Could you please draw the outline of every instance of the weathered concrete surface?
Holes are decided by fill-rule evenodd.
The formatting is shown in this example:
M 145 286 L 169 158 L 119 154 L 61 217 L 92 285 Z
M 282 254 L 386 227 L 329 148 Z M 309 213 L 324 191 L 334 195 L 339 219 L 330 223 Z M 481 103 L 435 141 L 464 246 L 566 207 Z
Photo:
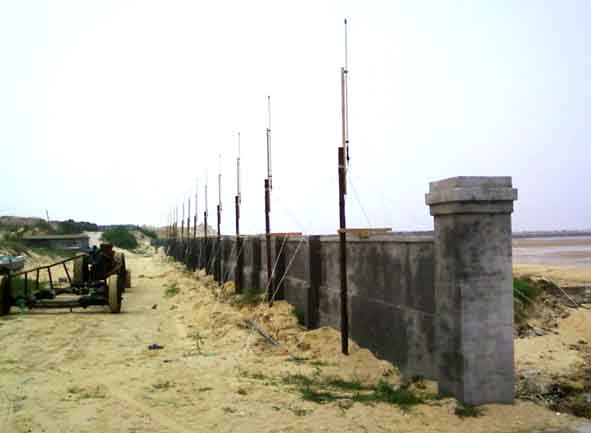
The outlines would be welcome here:
M 440 391 L 472 404 L 513 402 L 514 382 L 512 325 L 513 313 L 511 254 L 511 214 L 517 194 L 509 178 L 460 177 L 432 183 L 426 201 L 435 219 L 434 235 L 401 234 L 381 235 L 366 239 L 347 236 L 350 335 L 358 344 L 371 350 L 379 357 L 394 362 L 406 376 L 418 375 L 440 381 Z M 339 241 L 337 236 L 313 236 L 302 238 L 271 238 L 271 260 L 275 267 L 273 282 L 278 290 L 276 300 L 285 297 L 310 329 L 320 326 L 340 327 Z M 242 237 L 242 272 L 245 290 L 266 291 L 267 285 L 266 238 L 259 236 Z M 236 238 L 228 237 L 221 240 L 224 278 L 234 278 L 236 259 Z M 197 239 L 199 256 L 210 256 L 210 261 L 201 263 L 212 273 L 219 246 L 215 237 L 207 241 Z M 168 252 L 183 261 L 183 248 L 173 244 Z
M 295 309 L 298 315 L 302 315 L 306 324 L 310 321 L 310 312 L 308 308 L 308 299 L 310 287 L 309 244 L 307 238 L 289 239 L 283 247 L 283 254 L 286 260 L 285 266 L 288 271 L 283 280 L 283 290 L 285 298 Z
M 514 398 L 513 317 L 511 235 L 511 212 L 517 195 L 511 184 L 511 178 L 454 178 L 431 184 L 426 200 L 435 219 L 435 291 L 436 313 L 435 333 L 436 345 L 436 366 L 440 392 L 450 394 L 469 404 L 498 403 L 512 403 Z
M 351 240 L 348 244 L 348 256 L 351 264 L 348 271 L 350 299 L 350 318 L 351 336 L 358 344 L 372 349 L 379 357 L 391 361 L 400 368 L 403 373 L 409 376 L 419 375 L 428 378 L 434 378 L 434 345 L 433 318 L 435 311 L 433 275 L 433 239 L 401 236 L 394 239 L 366 240 Z M 333 271 L 338 274 L 338 268 Z
M 258 289 L 262 287 L 261 282 L 261 239 L 257 237 L 245 237 L 243 240 L 243 246 L 244 268 L 243 273 L 244 277 L 245 291 L 254 289 Z

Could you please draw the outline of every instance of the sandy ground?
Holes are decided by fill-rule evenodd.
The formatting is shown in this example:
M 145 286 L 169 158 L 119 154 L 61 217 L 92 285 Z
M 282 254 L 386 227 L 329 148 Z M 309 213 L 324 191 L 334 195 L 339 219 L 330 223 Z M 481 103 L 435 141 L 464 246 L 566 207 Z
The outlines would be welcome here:
M 578 285 L 587 285 L 591 286 L 591 267 L 579 267 L 565 266 L 550 264 L 524 264 L 515 262 L 513 266 L 514 275 L 525 276 L 536 276 L 549 278 L 561 286 Z
M 591 310 L 567 308 L 569 315 L 565 319 L 561 319 L 557 328 L 541 336 L 515 339 L 515 347 L 516 369 L 518 373 L 534 368 L 549 377 L 557 377 L 564 376 L 575 371 L 586 362 L 584 357 L 588 350 L 581 351 L 579 346 L 583 342 L 583 347 L 591 345 Z M 535 320 L 531 321 L 535 324 Z
M 350 357 L 339 354 L 339 334 L 330 328 L 307 332 L 300 328 L 288 305 L 278 301 L 271 311 L 266 307 L 239 307 L 231 304 L 231 285 L 221 290 L 207 278 L 189 274 L 159 255 L 127 254 L 127 261 L 134 274 L 134 286 L 126 292 L 122 314 L 108 314 L 106 308 L 95 307 L 86 311 L 35 311 L 24 314 L 14 312 L 0 321 L 0 433 L 41 432 L 53 433 L 80 432 L 130 433 L 159 432 L 386 432 L 566 432 L 581 421 L 568 416 L 556 414 L 532 403 L 519 401 L 513 406 L 487 405 L 482 417 L 461 419 L 454 415 L 455 400 L 445 399 L 415 406 L 408 413 L 392 405 L 353 403 L 349 408 L 335 402 L 321 405 L 303 400 L 293 387 L 282 383 L 277 379 L 289 373 L 356 378 L 365 383 L 374 383 L 381 378 L 396 383 L 399 379 L 395 368 L 352 343 Z M 282 344 L 272 347 L 243 323 L 246 318 L 252 318 Z M 171 297 L 163 296 L 167 287 L 177 287 L 180 293 Z M 163 350 L 147 350 L 152 342 L 164 346 Z

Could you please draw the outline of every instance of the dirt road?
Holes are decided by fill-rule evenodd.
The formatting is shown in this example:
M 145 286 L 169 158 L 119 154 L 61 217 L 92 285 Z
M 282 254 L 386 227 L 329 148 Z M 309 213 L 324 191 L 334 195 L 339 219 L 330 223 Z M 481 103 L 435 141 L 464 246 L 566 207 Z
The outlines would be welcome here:
M 163 432 L 469 432 L 543 432 L 550 428 L 572 426 L 579 422 L 567 416 L 556 414 L 531 403 L 520 402 L 513 406 L 486 405 L 482 417 L 461 419 L 454 414 L 455 400 L 435 400 L 404 411 L 395 405 L 334 402 L 323 404 L 303 400 L 294 387 L 278 379 L 288 374 L 336 376 L 371 384 L 382 378 L 396 383 L 397 373 L 390 364 L 376 359 L 367 351 L 351 344 L 351 357 L 338 354 L 339 337 L 335 330 L 324 329 L 308 332 L 301 329 L 286 303 L 277 302 L 272 312 L 266 307 L 238 307 L 229 301 L 232 297 L 223 290 L 215 290 L 207 278 L 199 279 L 159 255 L 128 254 L 127 262 L 134 275 L 133 287 L 126 292 L 122 313 L 114 316 L 101 307 L 76 311 L 34 311 L 21 314 L 17 311 L 0 320 L 0 433 L 40 432 L 55 433 L 77 432 L 126 433 Z M 247 317 L 254 318 L 282 343 L 279 347 L 272 347 L 243 323 Z M 148 350 L 153 342 L 164 347 L 159 350 Z

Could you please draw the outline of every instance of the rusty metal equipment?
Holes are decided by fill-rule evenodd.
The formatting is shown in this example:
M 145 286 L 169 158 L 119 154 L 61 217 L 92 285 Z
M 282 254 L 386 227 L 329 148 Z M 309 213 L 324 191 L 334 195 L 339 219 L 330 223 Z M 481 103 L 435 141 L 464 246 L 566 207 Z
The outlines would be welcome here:
M 0 277 L 0 315 L 8 314 L 13 306 L 32 309 L 37 308 L 85 308 L 96 305 L 107 305 L 112 313 L 117 313 L 121 312 L 122 296 L 124 290 L 130 286 L 130 272 L 126 265 L 124 253 L 115 253 L 112 245 L 104 243 L 85 253 L 47 265 L 10 274 Z M 55 283 L 52 269 L 63 267 L 66 277 L 64 286 Z M 48 279 L 48 285 L 40 283 L 40 275 L 42 271 L 47 271 Z M 67 266 L 68 262 L 73 262 L 73 276 Z

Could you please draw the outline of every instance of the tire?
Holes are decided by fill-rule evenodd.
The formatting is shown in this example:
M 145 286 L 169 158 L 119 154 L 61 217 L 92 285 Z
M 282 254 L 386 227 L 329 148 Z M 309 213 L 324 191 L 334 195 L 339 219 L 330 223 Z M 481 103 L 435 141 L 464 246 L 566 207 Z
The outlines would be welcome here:
M 10 291 L 9 276 L 2 276 L 0 279 L 0 316 L 9 314 L 11 307 L 11 296 Z
M 127 288 L 131 288 L 132 286 L 131 281 L 132 277 L 131 276 L 131 272 L 130 270 L 126 270 L 125 281 L 125 287 Z
M 124 292 L 126 288 L 129 288 L 128 281 L 128 272 L 126 266 L 125 256 L 124 253 L 115 253 L 115 261 L 116 265 L 120 266 L 118 284 L 119 288 Z
M 122 291 L 120 288 L 120 278 L 118 274 L 110 276 L 107 280 L 108 298 L 108 303 L 111 313 L 120 313 L 121 309 L 122 297 Z

